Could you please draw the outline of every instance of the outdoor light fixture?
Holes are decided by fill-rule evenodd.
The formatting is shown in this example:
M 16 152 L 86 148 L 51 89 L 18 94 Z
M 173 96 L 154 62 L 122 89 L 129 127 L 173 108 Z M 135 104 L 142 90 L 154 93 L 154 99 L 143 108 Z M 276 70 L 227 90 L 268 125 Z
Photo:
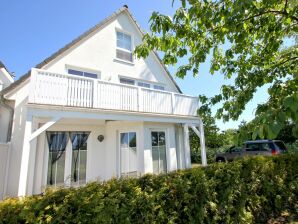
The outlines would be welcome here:
M 104 136 L 103 135 L 99 135 L 97 138 L 99 142 L 102 142 L 104 140 Z

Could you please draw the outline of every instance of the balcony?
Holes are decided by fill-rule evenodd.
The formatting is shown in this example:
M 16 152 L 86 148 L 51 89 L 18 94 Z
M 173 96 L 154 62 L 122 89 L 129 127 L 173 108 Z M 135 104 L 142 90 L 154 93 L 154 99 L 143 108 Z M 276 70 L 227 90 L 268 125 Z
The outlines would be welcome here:
M 101 80 L 65 74 L 60 74 L 38 69 L 32 69 L 31 74 L 31 78 L 29 99 L 29 103 L 34 104 L 52 105 L 72 107 L 90 108 L 110 110 L 137 112 L 155 114 L 166 114 L 188 116 L 197 116 L 198 98 L 172 92 L 162 91 L 117 83 L 107 82 Z

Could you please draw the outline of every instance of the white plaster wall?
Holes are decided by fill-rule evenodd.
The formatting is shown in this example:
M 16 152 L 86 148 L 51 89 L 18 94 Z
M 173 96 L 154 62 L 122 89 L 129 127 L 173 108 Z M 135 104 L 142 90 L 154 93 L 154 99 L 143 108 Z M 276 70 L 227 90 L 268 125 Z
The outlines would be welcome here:
M 15 99 L 14 114 L 12 131 L 11 142 L 11 152 L 9 166 L 9 172 L 8 179 L 7 192 L 8 196 L 16 196 L 18 191 L 19 180 L 20 172 L 21 160 L 23 145 L 24 131 L 27 113 L 26 102 L 27 104 L 29 91 L 28 89 L 28 85 L 23 85 L 11 98 Z
M 152 156 L 151 134 L 151 131 L 165 131 L 166 133 L 166 147 L 167 147 L 166 151 L 167 159 L 167 170 L 170 172 L 176 170 L 177 170 L 177 161 L 176 146 L 175 129 L 175 125 L 173 124 L 150 123 L 149 123 L 146 122 L 144 125 L 144 161 L 145 173 L 153 173 Z
M 9 124 L 10 114 L 9 110 L 5 108 L 0 106 L 0 142 L 6 142 L 7 140 L 7 133 Z
M 118 76 L 120 75 L 149 81 L 153 83 L 158 83 L 165 84 L 165 90 L 177 92 L 177 89 L 153 54 L 152 54 L 146 59 L 134 59 L 134 63 L 132 64 L 120 62 L 116 60 L 116 30 L 122 30 L 130 34 L 131 34 L 134 46 L 139 45 L 142 41 L 141 35 L 126 13 L 127 12 L 123 12 L 119 16 L 93 35 L 68 51 L 54 61 L 43 68 L 54 72 L 61 73 L 67 72 L 67 65 L 89 69 L 101 72 L 101 79 L 109 81 L 119 82 Z
M 2 200 L 5 196 L 5 189 L 6 173 L 6 169 L 8 164 L 9 152 L 9 144 L 1 143 L 0 144 L 0 200 Z

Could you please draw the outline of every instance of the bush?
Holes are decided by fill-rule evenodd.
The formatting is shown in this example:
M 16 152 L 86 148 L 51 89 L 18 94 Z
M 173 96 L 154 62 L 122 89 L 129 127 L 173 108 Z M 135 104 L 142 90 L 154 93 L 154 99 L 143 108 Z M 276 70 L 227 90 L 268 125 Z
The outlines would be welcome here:
M 273 157 L 267 157 L 247 158 L 224 164 L 213 164 L 205 168 L 197 168 L 160 175 L 146 175 L 137 179 L 116 179 L 103 183 L 91 183 L 83 187 L 55 190 L 49 190 L 43 195 L 28 197 L 21 199 L 8 199 L 0 203 L 0 223 L 138 223 L 265 223 L 268 219 L 297 207 L 298 195 L 298 154 Z

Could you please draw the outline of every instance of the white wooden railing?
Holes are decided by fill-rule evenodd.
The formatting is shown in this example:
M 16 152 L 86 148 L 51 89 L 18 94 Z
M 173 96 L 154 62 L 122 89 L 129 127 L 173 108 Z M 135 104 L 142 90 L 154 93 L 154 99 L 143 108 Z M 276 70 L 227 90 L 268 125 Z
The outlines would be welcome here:
M 130 111 L 154 113 L 183 115 L 190 116 L 196 116 L 198 105 L 198 98 L 181 94 L 165 91 L 156 90 L 135 86 L 103 81 L 96 79 L 65 74 L 60 74 L 38 69 L 32 69 L 31 71 L 29 103 L 39 104 L 60 105 L 65 106 L 93 108 L 119 110 L 122 111 Z

